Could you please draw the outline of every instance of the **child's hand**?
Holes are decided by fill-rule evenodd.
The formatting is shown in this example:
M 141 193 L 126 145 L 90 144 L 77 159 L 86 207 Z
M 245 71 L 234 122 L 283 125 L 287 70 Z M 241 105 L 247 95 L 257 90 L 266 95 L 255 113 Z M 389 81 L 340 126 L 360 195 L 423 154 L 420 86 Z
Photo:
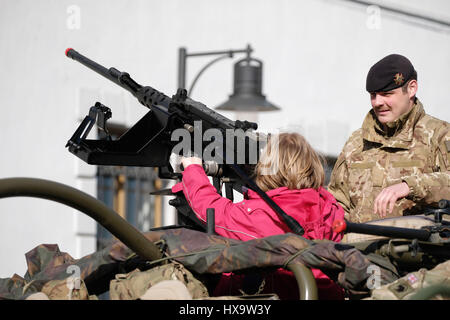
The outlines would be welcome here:
M 196 157 L 183 157 L 181 160 L 181 164 L 183 165 L 184 169 L 185 170 L 188 166 L 193 164 L 197 164 L 201 166 L 202 166 L 202 160 L 200 158 Z

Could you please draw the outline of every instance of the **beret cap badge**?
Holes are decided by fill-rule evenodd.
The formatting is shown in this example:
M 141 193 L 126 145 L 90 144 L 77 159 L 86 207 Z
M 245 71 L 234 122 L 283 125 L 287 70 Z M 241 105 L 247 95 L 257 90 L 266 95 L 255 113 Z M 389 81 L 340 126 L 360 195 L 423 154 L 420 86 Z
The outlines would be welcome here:
M 404 78 L 402 73 L 398 73 L 396 74 L 395 74 L 394 78 L 394 82 L 398 85 L 402 85 L 404 82 Z
M 376 62 L 370 69 L 367 75 L 366 82 L 366 90 L 369 92 L 386 92 L 397 88 L 404 85 L 407 82 L 412 79 L 417 80 L 417 73 L 408 58 L 398 54 L 391 54 Z

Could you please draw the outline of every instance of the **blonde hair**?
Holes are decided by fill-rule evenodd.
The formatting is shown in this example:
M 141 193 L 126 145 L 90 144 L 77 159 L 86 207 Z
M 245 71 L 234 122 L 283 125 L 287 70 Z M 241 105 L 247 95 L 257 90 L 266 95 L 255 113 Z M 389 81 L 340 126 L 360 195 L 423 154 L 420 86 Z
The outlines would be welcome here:
M 265 148 L 261 154 L 258 162 L 255 168 L 255 181 L 259 188 L 265 191 L 285 186 L 290 189 L 318 188 L 323 185 L 325 177 L 324 171 L 322 163 L 325 159 L 317 153 L 305 139 L 304 137 L 297 133 L 282 133 L 270 138 Z M 266 174 L 268 168 L 272 169 L 271 174 Z

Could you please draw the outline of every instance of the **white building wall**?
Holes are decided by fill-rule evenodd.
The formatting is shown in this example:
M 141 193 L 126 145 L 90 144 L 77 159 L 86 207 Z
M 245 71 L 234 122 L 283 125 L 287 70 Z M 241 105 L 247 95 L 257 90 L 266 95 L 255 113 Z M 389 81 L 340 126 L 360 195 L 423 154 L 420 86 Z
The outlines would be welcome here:
M 450 27 L 381 11 L 380 19 L 364 6 L 345 0 L 237 0 L 219 1 L 197 0 L 95 0 L 0 0 L 0 151 L 0 178 L 19 177 L 36 177 L 60 182 L 96 195 L 95 168 L 82 163 L 65 149 L 65 144 L 89 109 L 98 100 L 113 109 L 113 122 L 132 125 L 147 111 L 125 91 L 76 62 L 64 57 L 64 50 L 69 46 L 105 66 L 129 72 L 135 80 L 160 90 L 170 96 L 176 92 L 178 47 L 184 46 L 191 52 L 242 49 L 249 43 L 254 49 L 253 56 L 264 61 L 263 91 L 270 101 L 282 108 L 280 112 L 257 115 L 261 131 L 279 128 L 299 130 L 319 151 L 336 156 L 351 132 L 359 127 L 370 106 L 365 87 L 365 76 L 373 63 L 390 53 L 400 53 L 410 58 L 419 73 L 419 96 L 429 114 L 450 121 L 448 103 L 450 83 Z M 95 250 L 95 224 L 93 220 L 65 206 L 45 200 L 26 198 L 9 198 L 0 200 L 0 277 L 10 277 L 15 272 L 22 276 L 26 269 L 24 253 L 42 243 L 58 243 L 61 249 L 78 258 Z M 223 102 L 232 91 L 232 59 L 213 65 L 197 83 L 192 98 L 212 107 Z M 377 1 L 379 5 L 389 5 L 450 21 L 450 2 L 445 0 Z M 210 58 L 188 58 L 188 84 Z M 231 118 L 234 114 L 222 113 Z

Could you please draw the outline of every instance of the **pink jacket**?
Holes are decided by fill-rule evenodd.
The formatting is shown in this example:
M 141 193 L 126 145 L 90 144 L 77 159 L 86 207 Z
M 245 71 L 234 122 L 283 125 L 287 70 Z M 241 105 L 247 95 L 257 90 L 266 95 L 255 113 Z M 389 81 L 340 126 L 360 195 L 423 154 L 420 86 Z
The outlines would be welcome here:
M 172 187 L 172 192 L 176 193 L 182 190 L 190 206 L 198 218 L 206 223 L 206 212 L 208 208 L 215 208 L 215 230 L 218 235 L 243 241 L 292 232 L 282 220 L 258 194 L 250 189 L 244 197 L 246 199 L 238 203 L 234 203 L 230 200 L 219 195 L 200 165 L 193 164 L 187 167 L 183 173 L 182 182 Z M 328 191 L 321 187 L 317 190 L 313 189 L 291 190 L 286 187 L 282 187 L 266 192 L 286 213 L 298 221 L 305 231 L 304 237 L 310 239 L 327 239 L 339 242 L 342 238 L 342 234 L 336 234 L 332 229 L 332 224 L 335 219 L 344 219 L 344 212 L 342 208 Z M 279 295 L 281 299 L 298 299 L 298 290 L 292 274 L 288 270 L 280 269 L 276 272 L 274 280 L 270 282 L 270 287 Z M 343 290 L 318 269 L 312 269 L 319 289 L 319 299 L 343 299 Z M 234 294 L 230 290 L 242 281 L 241 277 L 231 274 L 224 274 L 216 290 L 217 295 Z
M 219 195 L 200 165 L 190 165 L 183 173 L 182 182 L 172 188 L 173 193 L 182 190 L 190 206 L 200 220 L 206 222 L 206 209 L 215 208 L 216 234 L 229 238 L 247 240 L 292 232 L 282 220 L 258 194 L 252 190 L 248 190 L 244 200 L 238 203 L 234 203 L 230 200 Z M 328 191 L 321 187 L 318 191 L 314 189 L 291 190 L 286 187 L 282 187 L 266 192 L 286 213 L 296 219 L 305 230 L 304 237 L 310 239 L 327 239 L 339 242 L 343 234 L 335 234 L 332 229 L 332 224 L 335 219 L 343 219 L 344 211 L 337 203 L 335 199 Z

